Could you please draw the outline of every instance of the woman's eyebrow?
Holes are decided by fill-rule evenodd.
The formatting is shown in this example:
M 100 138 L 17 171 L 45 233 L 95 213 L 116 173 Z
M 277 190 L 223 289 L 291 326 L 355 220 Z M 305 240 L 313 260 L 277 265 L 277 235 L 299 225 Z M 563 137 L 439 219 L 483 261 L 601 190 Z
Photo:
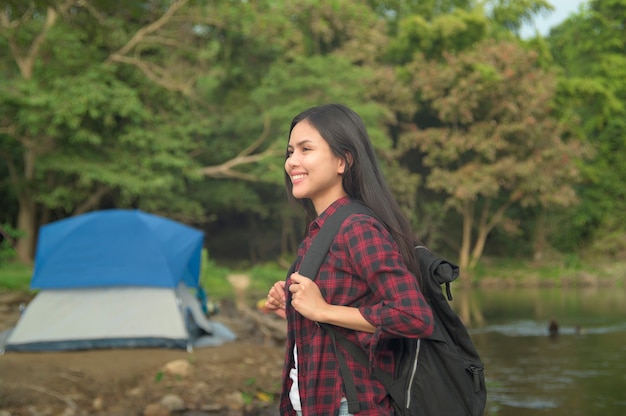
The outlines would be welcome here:
M 295 143 L 295 146 L 301 146 L 308 143 L 312 143 L 313 141 L 310 139 L 305 138 Z M 291 147 L 295 147 L 294 146 L 290 144 L 289 146 Z

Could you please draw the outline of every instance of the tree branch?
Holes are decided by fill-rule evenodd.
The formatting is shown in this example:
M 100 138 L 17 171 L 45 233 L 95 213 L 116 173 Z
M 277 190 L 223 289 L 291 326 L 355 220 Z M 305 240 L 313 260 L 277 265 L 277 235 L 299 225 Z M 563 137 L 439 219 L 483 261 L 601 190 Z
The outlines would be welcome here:
M 189 47 L 189 45 L 176 39 L 159 36 L 144 36 L 144 43 L 151 43 L 161 45 L 165 45 L 173 47 L 182 50 L 193 51 L 193 48 Z
M 217 178 L 222 178 L 227 177 L 245 180 L 255 182 L 260 179 L 255 175 L 247 174 L 233 170 L 234 167 L 241 165 L 255 163 L 267 157 L 278 154 L 275 150 L 269 149 L 263 152 L 254 155 L 244 156 L 240 155 L 219 165 L 205 167 L 200 169 L 200 173 L 206 176 Z
M 97 187 L 96 191 L 91 193 L 88 199 L 84 201 L 74 209 L 73 215 L 79 215 L 84 213 L 97 206 L 98 204 L 110 189 L 108 186 L 101 185 Z
M 169 9 L 156 21 L 139 29 L 131 39 L 122 48 L 110 55 L 107 61 L 108 63 L 116 61 L 118 57 L 125 56 L 141 42 L 147 35 L 155 32 L 168 22 L 174 13 L 185 5 L 189 0 L 178 0 L 173 2 Z
M 34 6 L 30 5 L 27 11 L 23 14 L 21 18 L 11 21 L 9 19 L 9 9 L 6 7 L 5 12 L 0 15 L 0 25 L 1 27 L 14 29 L 20 26 L 21 22 L 28 20 L 32 17 L 34 10 Z
M 8 37 L 8 43 L 14 58 L 24 79 L 31 79 L 35 60 L 39 53 L 41 48 L 47 37 L 51 28 L 53 27 L 57 20 L 59 13 L 64 14 L 75 2 L 75 0 L 69 0 L 59 5 L 57 9 L 51 6 L 47 6 L 45 22 L 40 33 L 36 36 L 25 54 L 20 53 L 20 49 L 14 37 Z M 20 19 L 11 22 L 7 13 L 3 13 L 0 18 L 0 25 L 5 28 L 17 28 L 26 20 L 31 18 L 34 12 L 33 8 L 29 8 Z
M 486 229 L 487 229 L 489 233 L 495 226 L 501 222 L 503 216 L 507 209 L 511 207 L 513 204 L 513 200 L 509 200 L 504 204 L 497 209 L 492 216 L 490 221 L 486 224 Z
M 185 96 L 201 101 L 193 92 L 193 86 L 201 74 L 197 73 L 192 76 L 184 76 L 184 81 L 179 74 L 178 79 L 159 66 L 141 59 L 137 50 L 139 43 L 154 43 L 182 49 L 190 49 L 175 39 L 159 36 L 154 34 L 166 24 L 171 21 L 175 13 L 188 3 L 188 0 L 176 0 L 159 19 L 139 29 L 125 45 L 115 52 L 110 55 L 105 62 L 109 64 L 116 62 L 128 64 L 136 67 L 149 79 L 169 91 L 182 93 Z M 135 56 L 130 56 L 132 50 L 135 50 Z
M 240 155 L 249 155 L 255 150 L 269 137 L 270 131 L 271 121 L 270 117 L 266 116 L 264 120 L 263 130 L 255 142 L 241 152 Z
M 106 20 L 90 2 L 85 0 L 78 0 L 77 3 L 78 5 L 83 7 L 102 25 L 104 25 Z
M 56 10 L 48 6 L 45 23 L 40 33 L 35 38 L 26 54 L 22 55 L 15 39 L 13 38 L 9 39 L 9 45 L 16 62 L 24 79 L 32 79 L 33 67 L 35 58 L 48 34 L 50 29 L 54 24 L 58 16 Z
M 113 55 L 109 58 L 109 62 L 115 61 L 121 63 L 126 63 L 134 66 L 141 70 L 147 78 L 171 92 L 179 92 L 187 96 L 193 97 L 192 87 L 200 75 L 198 74 L 189 78 L 187 82 L 178 82 L 170 81 L 170 78 L 164 76 L 165 71 L 159 66 L 140 59 L 121 55 Z
M 257 139 L 249 146 L 243 150 L 235 157 L 219 165 L 204 167 L 199 170 L 202 175 L 217 178 L 222 178 L 227 177 L 255 182 L 258 181 L 258 177 L 233 170 L 236 166 L 258 162 L 268 157 L 280 154 L 277 150 L 271 148 L 256 154 L 251 154 L 269 137 L 271 121 L 267 116 L 264 121 L 264 126 L 263 130 Z

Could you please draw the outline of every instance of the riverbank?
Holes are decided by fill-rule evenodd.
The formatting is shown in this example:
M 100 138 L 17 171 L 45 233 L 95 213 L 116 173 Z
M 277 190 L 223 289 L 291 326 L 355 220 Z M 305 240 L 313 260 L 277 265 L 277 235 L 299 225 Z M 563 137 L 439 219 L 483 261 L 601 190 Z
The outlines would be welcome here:
M 495 261 L 486 261 L 479 267 L 473 280 L 473 285 L 482 288 L 578 288 L 601 287 L 624 287 L 626 283 L 626 260 L 619 261 L 615 260 L 598 260 L 593 263 L 584 263 L 577 261 L 569 262 L 565 261 L 539 264 L 515 262 L 508 260 L 499 260 Z
M 217 297 L 222 313 L 216 317 L 237 333 L 238 340 L 218 347 L 198 349 L 191 353 L 163 349 L 141 350 L 110 350 L 54 353 L 8 353 L 0 357 L 0 410 L 15 416 L 24 414 L 120 414 L 179 414 L 184 411 L 203 416 L 242 415 L 275 415 L 284 350 L 282 342 L 271 338 L 257 324 L 264 315 L 251 309 L 246 314 L 236 313 L 237 309 L 227 308 L 228 289 L 219 288 L 224 297 Z M 567 265 L 536 266 L 515 264 L 500 261 L 481 266 L 472 285 L 485 289 L 546 288 L 541 294 L 553 292 L 554 288 L 623 287 L 626 276 L 626 262 L 606 262 L 597 266 Z M 13 327 L 17 322 L 22 306 L 27 304 L 35 294 L 28 289 L 30 269 L 15 267 L 10 275 L 6 269 L 0 269 L 0 331 Z M 507 291 L 511 297 L 503 300 L 501 294 L 496 298 L 511 307 L 522 301 L 521 290 Z M 175 364 L 184 366 L 185 374 L 170 374 L 168 369 Z M 210 280 L 204 284 L 208 292 L 214 293 Z M 453 291 L 462 286 L 462 282 L 455 282 Z M 245 296 L 252 302 L 256 295 Z M 267 283 L 255 282 L 261 287 Z M 276 271 L 267 274 L 270 278 Z M 542 311 L 546 307 L 542 300 Z
M 561 259 L 536 263 L 521 260 L 484 258 L 471 275 L 467 276 L 473 287 L 486 288 L 521 288 L 544 287 L 548 288 L 607 287 L 626 287 L 626 260 L 598 259 L 591 261 L 583 261 L 571 256 L 565 256 Z M 261 265 L 247 270 L 237 271 L 211 264 L 203 268 L 201 283 L 210 296 L 216 300 L 234 297 L 234 291 L 227 277 L 234 274 L 250 276 L 250 291 L 255 292 L 263 292 L 277 280 L 283 277 L 286 271 L 276 264 Z M 32 268 L 21 264 L 13 263 L 0 266 L 0 291 L 16 291 L 29 292 Z M 466 280 L 462 278 L 455 282 L 455 286 L 462 286 Z
M 191 353 L 184 350 L 157 348 L 135 348 L 52 352 L 7 352 L 0 356 L 0 415 L 16 416 L 43 415 L 163 416 L 189 414 L 200 416 L 240 416 L 245 415 L 278 416 L 277 406 L 284 355 L 284 342 L 268 338 L 249 316 L 254 313 L 263 316 L 262 312 L 252 310 L 246 315 L 234 311 L 212 318 L 225 324 L 237 334 L 237 340 L 220 345 L 194 349 Z M 0 291 L 0 333 L 15 326 L 20 316 L 20 306 L 29 303 L 33 296 L 20 291 Z

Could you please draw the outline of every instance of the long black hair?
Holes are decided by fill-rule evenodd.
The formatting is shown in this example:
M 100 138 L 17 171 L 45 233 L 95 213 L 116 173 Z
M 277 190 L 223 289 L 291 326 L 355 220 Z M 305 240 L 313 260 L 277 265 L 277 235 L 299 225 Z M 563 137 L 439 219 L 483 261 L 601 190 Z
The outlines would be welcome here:
M 357 113 L 342 104 L 327 104 L 307 109 L 294 117 L 291 123 L 289 135 L 298 122 L 306 120 L 316 129 L 328 144 L 333 154 L 344 159 L 347 167 L 342 177 L 342 185 L 348 196 L 370 208 L 388 229 L 398 245 L 405 264 L 421 282 L 420 270 L 415 254 L 414 247 L 418 242 L 411 230 L 410 222 L 403 213 L 385 181 L 377 160 L 374 149 L 363 121 Z M 293 197 L 292 190 L 293 186 L 287 173 L 285 171 L 285 182 L 289 198 L 305 210 L 307 227 L 318 215 L 312 202 L 309 198 L 297 199 Z

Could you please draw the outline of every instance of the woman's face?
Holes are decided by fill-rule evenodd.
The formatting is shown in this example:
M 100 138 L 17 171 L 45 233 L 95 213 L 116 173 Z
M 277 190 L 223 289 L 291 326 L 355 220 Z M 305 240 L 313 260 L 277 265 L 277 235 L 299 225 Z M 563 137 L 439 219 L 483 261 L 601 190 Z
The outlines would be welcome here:
M 293 186 L 292 193 L 296 199 L 310 198 L 318 214 L 322 212 L 333 202 L 346 194 L 342 186 L 342 175 L 345 169 L 345 160 L 334 155 L 328 144 L 319 133 L 307 120 L 302 120 L 292 129 L 289 141 L 285 169 L 291 180 Z

